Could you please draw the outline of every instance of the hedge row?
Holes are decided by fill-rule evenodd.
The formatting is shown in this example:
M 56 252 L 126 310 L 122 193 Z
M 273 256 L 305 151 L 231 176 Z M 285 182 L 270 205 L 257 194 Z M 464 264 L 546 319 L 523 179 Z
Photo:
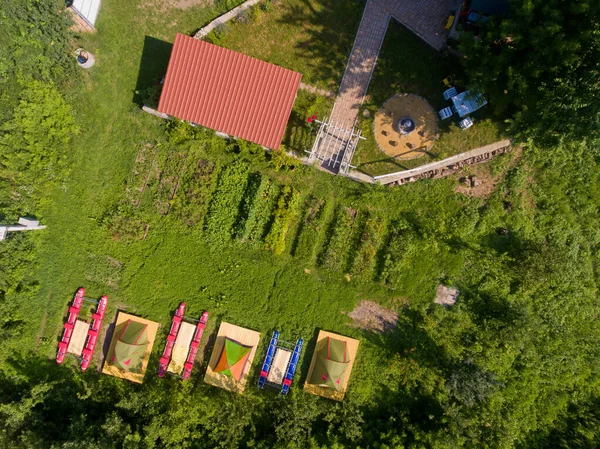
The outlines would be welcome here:
M 319 265 L 334 270 L 344 270 L 349 251 L 353 230 L 357 214 L 356 210 L 350 208 L 338 207 L 335 214 L 334 220 L 331 222 L 327 238 L 326 245 L 319 258 Z
M 192 226 L 200 222 L 206 215 L 213 192 L 216 188 L 220 167 L 214 163 L 201 158 L 196 165 L 190 165 L 181 177 L 179 190 L 173 200 L 173 213 L 177 215 L 186 225 Z
M 272 219 L 273 213 L 277 204 L 277 200 L 280 194 L 280 187 L 267 177 L 262 177 L 260 184 L 258 188 L 253 202 L 249 209 L 244 228 L 244 232 L 242 236 L 242 240 L 257 243 L 261 243 L 269 230 Z
M 285 185 L 279 198 L 277 208 L 275 212 L 273 222 L 269 233 L 265 239 L 265 247 L 272 250 L 276 254 L 280 254 L 284 252 L 287 233 L 294 218 L 298 211 L 300 204 L 300 196 L 299 192 Z
M 234 162 L 223 169 L 220 174 L 216 189 L 212 197 L 206 218 L 204 227 L 207 239 L 210 243 L 219 244 L 223 244 L 230 241 L 234 234 L 234 226 L 239 215 L 239 211 L 240 203 L 247 186 L 249 175 L 249 168 L 247 164 L 240 162 Z
M 311 196 L 299 237 L 294 249 L 292 255 L 302 259 L 311 264 L 315 262 L 320 249 L 326 240 L 327 225 L 332 219 L 335 205 L 333 201 L 326 201 L 320 198 L 312 197 Z

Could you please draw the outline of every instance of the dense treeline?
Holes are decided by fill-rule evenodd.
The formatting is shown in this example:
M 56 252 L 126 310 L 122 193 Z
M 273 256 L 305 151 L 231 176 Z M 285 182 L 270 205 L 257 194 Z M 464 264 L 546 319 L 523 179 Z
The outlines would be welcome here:
M 511 118 L 513 132 L 520 132 L 527 136 L 534 136 L 537 140 L 555 143 L 561 136 L 568 135 L 573 139 L 598 138 L 600 134 L 600 88 L 598 84 L 600 77 L 600 3 L 594 0 L 581 0 L 566 2 L 559 0 L 512 0 L 509 16 L 504 18 L 494 18 L 484 24 L 477 39 L 466 38 L 461 41 L 461 49 L 465 54 L 464 62 L 468 81 L 487 94 L 497 114 Z
M 52 448 L 313 447 L 433 448 L 592 447 L 600 442 L 598 404 L 600 399 L 598 267 L 600 244 L 600 193 L 599 148 L 589 141 L 561 139 L 550 149 L 530 140 L 519 158 L 493 161 L 492 169 L 503 176 L 488 199 L 467 198 L 451 192 L 452 182 L 443 180 L 391 190 L 356 187 L 340 201 L 300 182 L 310 169 L 301 167 L 277 176 L 265 154 L 241 142 L 227 144 L 191 127 L 179 127 L 165 135 L 160 152 L 149 146 L 138 153 L 138 163 L 153 167 L 155 157 L 175 161 L 176 150 L 200 158 L 183 169 L 180 194 L 169 203 L 163 199 L 169 177 L 153 180 L 144 197 L 138 197 L 138 182 L 145 186 L 146 177 L 132 179 L 124 199 L 108 211 L 98 230 L 125 247 L 145 235 L 144 221 L 162 222 L 181 232 L 193 232 L 223 251 L 243 251 L 241 247 L 264 248 L 319 271 L 325 281 L 351 272 L 359 282 L 380 284 L 393 297 L 409 298 L 394 331 L 381 335 L 363 333 L 370 349 L 353 375 L 361 377 L 361 390 L 355 382 L 342 404 L 303 394 L 298 377 L 289 397 L 283 398 L 249 387 L 242 396 L 205 386 L 197 372 L 188 383 L 149 375 L 139 387 L 89 370 L 85 374 L 63 367 L 32 349 L 4 357 L 0 372 L 0 446 L 10 448 Z M 10 1 L 1 18 L 2 48 L 10 92 L 3 92 L 0 165 L 3 201 L 0 209 L 8 215 L 34 211 L 43 185 L 60 185 L 68 171 L 69 134 L 77 128 L 64 95 L 70 84 L 69 36 L 64 18 L 54 11 L 54 1 Z M 36 236 L 15 236 L 0 245 L 0 337 L 19 338 L 23 313 L 16 299 L 37 289 L 29 267 L 35 258 Z M 459 302 L 451 310 L 432 305 L 428 293 L 441 280 L 461 290 Z M 20 67 L 15 56 L 26 47 L 32 62 Z M 30 27 L 42 19 L 52 27 Z M 45 133 L 31 135 L 39 126 L 47 126 Z M 149 366 L 156 366 L 156 348 Z
M 75 64 L 71 54 L 70 18 L 64 13 L 59 14 L 54 0 L 28 0 L 24 1 L 6 0 L 0 12 L 0 135 L 0 209 L 5 214 L 35 213 L 36 202 L 42 198 L 45 190 L 62 182 L 65 178 L 67 170 L 70 138 L 77 131 L 71 109 L 64 98 L 64 92 L 76 82 Z
M 51 0 L 5 0 L 0 9 L 0 223 L 12 223 L 20 216 L 39 216 L 39 205 L 48 195 L 51 189 L 61 186 L 68 174 L 71 138 L 77 131 L 72 110 L 64 97 L 77 82 L 74 59 L 71 54 L 70 18 L 57 10 L 57 3 Z M 39 238 L 35 236 L 11 235 L 0 247 L 0 335 L 17 335 L 23 331 L 21 318 L 25 312 L 18 308 L 19 299 L 36 294 L 37 284 L 31 277 L 35 261 L 35 252 Z

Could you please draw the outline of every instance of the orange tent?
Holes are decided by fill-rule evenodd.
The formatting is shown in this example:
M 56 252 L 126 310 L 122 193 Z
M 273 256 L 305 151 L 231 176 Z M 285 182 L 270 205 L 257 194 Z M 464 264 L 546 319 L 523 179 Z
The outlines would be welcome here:
M 252 347 L 243 345 L 229 338 L 226 338 L 220 358 L 213 372 L 225 374 L 232 377 L 239 381 L 241 378 Z

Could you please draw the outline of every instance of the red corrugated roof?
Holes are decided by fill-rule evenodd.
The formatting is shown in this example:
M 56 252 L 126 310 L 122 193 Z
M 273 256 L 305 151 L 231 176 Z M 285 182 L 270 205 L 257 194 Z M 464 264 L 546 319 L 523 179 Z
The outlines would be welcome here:
M 279 148 L 301 78 L 301 74 L 215 45 L 177 33 L 174 43 L 158 108 L 159 111 L 175 117 L 274 149 Z

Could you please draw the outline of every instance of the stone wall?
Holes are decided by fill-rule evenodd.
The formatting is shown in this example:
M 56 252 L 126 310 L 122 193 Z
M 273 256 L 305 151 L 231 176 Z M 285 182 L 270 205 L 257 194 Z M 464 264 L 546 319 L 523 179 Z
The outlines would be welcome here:
M 463 167 L 488 161 L 498 154 L 502 154 L 511 150 L 511 141 L 507 139 L 498 142 L 447 158 L 443 160 L 431 163 L 412 169 L 374 177 L 375 182 L 384 185 L 400 185 L 422 179 L 438 178 L 447 176 L 455 173 Z
M 262 0 L 248 0 L 243 3 L 235 8 L 224 14 L 212 21 L 204 27 L 199 30 L 193 37 L 196 39 L 202 39 L 209 33 L 217 27 L 235 18 L 239 15 L 244 11 L 255 5 Z

